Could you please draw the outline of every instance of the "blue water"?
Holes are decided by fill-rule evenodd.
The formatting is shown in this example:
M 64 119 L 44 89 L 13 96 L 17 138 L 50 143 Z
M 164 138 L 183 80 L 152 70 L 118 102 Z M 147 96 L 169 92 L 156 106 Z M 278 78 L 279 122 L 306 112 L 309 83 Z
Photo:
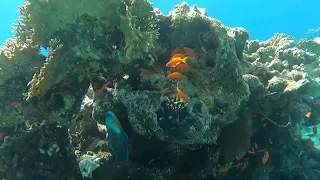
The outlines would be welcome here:
M 276 32 L 282 32 L 294 36 L 298 39 L 304 37 L 306 32 L 310 28 L 315 28 L 320 27 L 320 15 L 319 11 L 320 5 L 320 0 L 269 0 L 265 1 L 261 0 L 202 0 L 185 0 L 190 5 L 196 4 L 200 7 L 204 7 L 207 9 L 208 15 L 222 21 L 223 24 L 232 27 L 244 27 L 250 32 L 250 39 L 254 39 L 265 40 L 271 37 Z M 12 23 L 15 23 L 18 16 L 17 10 L 17 6 L 23 4 L 24 0 L 0 0 L 0 16 L 1 20 L 0 39 L 0 45 L 9 37 L 12 37 L 12 31 L 11 27 Z M 182 2 L 182 0 L 167 0 L 164 4 L 164 0 L 151 0 L 155 7 L 159 8 L 166 15 L 175 5 Z
M 12 24 L 16 22 L 17 19 L 19 14 L 18 11 L 18 6 L 23 4 L 24 2 L 24 0 L 9 0 L 11 1 L 5 0 L 1 0 L 0 3 L 0 21 L 1 25 L 0 32 L 0 44 L 3 44 L 7 38 L 12 37 Z

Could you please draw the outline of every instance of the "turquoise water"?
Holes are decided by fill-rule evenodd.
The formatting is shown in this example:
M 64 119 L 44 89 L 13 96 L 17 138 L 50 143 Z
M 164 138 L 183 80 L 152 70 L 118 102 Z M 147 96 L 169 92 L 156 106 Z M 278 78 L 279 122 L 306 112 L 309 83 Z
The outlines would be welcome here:
M 310 140 L 314 143 L 314 147 L 319 150 L 320 148 L 320 139 L 319 141 L 320 136 L 317 132 L 317 134 L 314 134 L 313 130 L 314 126 L 310 126 L 308 127 L 303 127 L 305 128 L 301 129 L 302 139 L 305 140 Z M 317 129 L 319 129 L 320 128 L 320 124 L 316 125 Z
M 23 4 L 24 1 L 22 0 L 6 1 L 2 0 L 4 1 L 0 1 L 0 16 L 1 20 L 0 37 L 0 44 L 3 44 L 7 38 L 11 37 L 12 35 L 12 27 L 11 29 L 12 24 L 16 22 L 17 19 L 19 14 L 18 11 L 18 6 L 22 4 Z
M 235 0 L 222 0 L 218 1 L 208 0 L 203 0 L 199 1 L 195 0 L 187 0 L 186 2 L 191 5 L 196 4 L 200 7 L 206 8 L 209 16 L 219 19 L 224 25 L 232 27 L 240 26 L 246 28 L 250 34 L 250 39 L 254 39 L 265 40 L 271 37 L 276 32 L 282 32 L 293 36 L 299 39 L 300 38 L 305 36 L 305 34 L 309 28 L 315 28 L 320 26 L 318 19 L 320 18 L 320 14 L 318 10 L 320 6 L 320 1 L 314 0 L 302 1 L 304 0 L 282 0 L 284 1 L 274 0 L 263 1 L 245 0 L 241 1 Z M 0 4 L 1 29 L 0 30 L 0 44 L 2 44 L 7 38 L 12 36 L 12 31 L 11 27 L 12 23 L 15 23 L 18 16 L 17 10 L 17 6 L 23 4 L 24 0 L 16 0 L 8 1 L 2 0 Z M 181 3 L 181 0 L 152 0 L 154 6 L 162 10 L 165 15 L 177 4 Z

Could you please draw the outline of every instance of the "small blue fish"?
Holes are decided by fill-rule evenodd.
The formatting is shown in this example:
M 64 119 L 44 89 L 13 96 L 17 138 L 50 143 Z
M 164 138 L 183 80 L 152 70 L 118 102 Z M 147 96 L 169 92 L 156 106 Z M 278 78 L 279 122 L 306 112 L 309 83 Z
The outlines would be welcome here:
M 125 131 L 123 130 L 119 120 L 118 120 L 116 116 L 113 112 L 109 111 L 106 113 L 105 124 L 107 129 L 108 135 L 108 139 L 110 143 L 112 148 L 113 154 L 116 160 L 121 161 L 128 161 L 128 157 L 129 155 L 128 151 L 129 141 L 128 137 Z

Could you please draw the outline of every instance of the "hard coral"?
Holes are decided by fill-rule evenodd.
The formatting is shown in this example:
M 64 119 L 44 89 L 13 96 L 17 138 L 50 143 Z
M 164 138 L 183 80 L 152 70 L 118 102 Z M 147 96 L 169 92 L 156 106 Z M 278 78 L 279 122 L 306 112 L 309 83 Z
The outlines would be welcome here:
M 134 174 L 140 177 L 149 177 L 150 173 L 155 178 L 174 177 L 199 179 L 214 178 L 219 161 L 228 164 L 223 170 L 233 169 L 227 174 L 233 179 L 251 176 L 255 179 L 267 178 L 268 175 L 288 174 L 309 172 L 308 168 L 297 171 L 301 158 L 301 142 L 297 137 L 303 125 L 313 125 L 319 123 L 320 108 L 318 101 L 320 82 L 319 54 L 314 43 L 309 41 L 294 42 L 293 38 L 284 34 L 278 34 L 266 41 L 248 40 L 249 34 L 244 28 L 228 28 L 219 21 L 207 16 L 205 11 L 195 6 L 191 7 L 187 3 L 178 4 L 168 17 L 155 10 L 147 0 L 109 0 L 77 1 L 27 0 L 25 5 L 20 8 L 21 16 L 15 28 L 17 40 L 8 40 L 0 55 L 0 96 L 4 102 L 1 109 L 0 137 L 7 135 L 1 143 L 0 153 L 3 157 L 0 171 L 7 173 L 8 178 L 20 178 L 30 174 L 27 167 L 23 166 L 16 174 L 16 162 L 28 164 L 25 160 L 34 158 L 31 145 L 40 146 L 39 152 L 44 163 L 39 169 L 35 178 L 42 178 L 52 166 L 54 158 L 67 155 L 69 163 L 75 163 L 73 154 L 66 154 L 65 141 L 61 135 L 68 137 L 65 130 L 69 127 L 69 134 L 79 156 L 91 151 L 97 156 L 102 155 L 105 162 L 93 172 L 91 177 L 105 179 L 105 171 L 113 177 L 116 172 L 123 179 Z M 105 140 L 104 121 L 106 111 L 113 111 L 117 116 L 123 129 L 133 141 L 133 150 L 127 165 L 111 161 L 110 148 Z M 176 49 L 189 55 L 187 62 L 189 67 L 188 72 L 181 72 L 185 78 L 172 80 L 165 77 L 175 69 L 168 69 L 165 65 L 171 54 Z M 30 82 L 31 87 L 26 95 L 30 101 L 22 103 L 21 92 L 26 90 L 25 83 L 42 65 L 43 67 Z M 270 158 L 262 164 L 259 152 L 246 153 L 252 144 L 255 150 L 270 152 Z M 26 156 L 25 148 L 15 149 L 11 147 L 25 145 L 22 140 L 30 140 L 31 153 Z M 59 122 L 58 126 L 43 125 L 39 127 L 34 123 L 45 120 Z M 50 51 L 46 60 L 37 52 L 40 45 Z M 19 131 L 24 128 L 24 120 L 30 131 L 29 135 Z M 51 176 L 56 177 L 63 172 L 70 177 L 76 176 L 62 170 Z M 148 166 L 148 170 L 139 169 L 139 165 Z M 184 94 L 186 101 L 180 100 L 179 95 Z M 19 87 L 7 93 L 9 87 Z M 91 83 L 90 93 L 84 96 Z M 232 161 L 237 154 L 243 157 Z M 177 86 L 179 80 L 179 94 L 177 94 Z M 14 134 L 10 133 L 13 129 L 18 132 Z M 49 160 L 44 154 L 53 158 Z M 73 171 L 77 176 L 81 173 Z M 143 176 L 138 175 L 144 170 Z
M 57 126 L 57 124 L 39 124 L 32 127 L 34 128 L 28 132 L 24 130 L 21 130 L 13 135 L 6 137 L 5 143 L 1 145 L 0 150 L 1 161 L 0 168 L 0 176 L 3 180 L 5 178 L 14 179 L 45 179 L 52 180 L 61 178 L 65 179 L 70 178 L 78 179 L 82 178 L 78 169 L 76 157 L 70 147 L 68 136 L 68 131 L 66 127 Z
M 46 94 L 48 90 L 52 88 L 53 86 L 62 81 L 65 75 L 64 67 L 61 68 L 60 64 L 62 64 L 61 54 L 59 58 L 59 52 L 62 48 L 62 45 L 58 43 L 60 42 L 58 40 L 54 39 L 52 40 L 51 41 L 51 47 L 52 51 L 56 54 L 53 56 L 48 56 L 44 65 L 41 69 L 39 74 L 34 74 L 33 78 L 28 84 L 28 86 L 31 86 L 28 93 L 26 93 L 27 100 L 35 96 L 42 96 Z
M 219 132 L 219 127 L 214 124 L 213 119 L 200 102 L 200 105 L 194 104 L 192 113 L 186 106 L 186 104 L 182 104 L 178 107 L 174 108 L 172 104 L 179 105 L 173 102 L 171 103 L 166 100 L 161 102 L 159 95 L 145 91 L 130 92 L 123 90 L 119 90 L 119 96 L 121 101 L 126 107 L 128 111 L 128 117 L 133 129 L 138 133 L 145 136 L 155 136 L 164 141 L 188 145 L 197 144 L 206 144 L 215 143 L 217 135 L 213 135 Z M 211 133 L 211 137 L 207 135 Z
M 236 44 L 237 42 L 241 42 L 240 37 L 237 33 L 241 34 L 239 29 L 235 35 L 230 36 L 227 32 L 228 28 L 222 25 L 219 21 L 206 16 L 205 11 L 196 7 L 190 7 L 185 2 L 180 5 L 176 6 L 174 10 L 170 12 L 168 17 L 171 22 L 172 29 L 167 30 L 171 34 L 167 37 L 165 37 L 170 44 L 176 47 L 192 46 L 197 51 L 203 52 L 200 57 L 193 65 L 191 61 L 190 64 L 197 67 L 195 74 L 194 72 L 195 79 L 201 79 L 202 81 L 193 82 L 200 100 L 206 103 L 206 106 L 211 107 L 215 99 L 219 99 L 228 104 L 228 109 L 222 118 L 225 121 L 232 121 L 234 113 L 238 109 L 241 102 L 247 100 L 249 94 L 248 87 L 243 80 L 241 76 L 242 71 L 238 57 L 238 54 L 241 59 L 241 50 L 245 44 L 244 42 Z M 228 90 L 232 86 L 237 86 L 238 90 L 229 93 Z M 215 69 L 207 64 L 215 64 Z M 244 34 L 242 40 L 243 42 L 246 38 Z M 209 56 L 213 54 L 215 56 Z M 189 28 L 191 26 L 194 28 Z
M 93 2 L 92 1 L 88 2 L 89 1 L 81 0 L 76 2 L 71 0 L 63 1 L 55 1 L 29 0 L 24 4 L 27 14 L 24 16 L 31 17 L 27 25 L 34 27 L 35 38 L 35 42 L 40 45 L 46 47 L 48 38 L 50 38 L 54 33 L 60 29 L 66 28 L 68 24 L 74 23 L 76 19 L 80 16 L 84 14 L 98 18 L 103 17 L 108 17 L 111 22 L 116 23 L 120 21 L 120 18 L 117 11 L 125 8 L 123 1 L 105 1 L 97 0 Z M 68 7 L 73 7 L 71 9 Z M 108 9 L 108 11 L 105 10 Z
M 240 156 L 244 153 L 249 150 L 252 135 L 252 130 L 247 118 L 246 120 L 243 116 L 242 118 L 237 120 L 230 124 L 226 126 L 222 129 L 220 137 L 218 139 L 218 145 L 222 148 L 223 158 L 225 162 L 229 162 L 230 161 L 236 156 Z
M 126 5 L 126 11 L 125 15 L 120 15 L 121 20 L 120 25 L 120 30 L 124 33 L 126 46 L 126 58 L 134 60 L 135 59 L 141 59 L 146 58 L 151 55 L 152 55 L 155 48 L 155 43 L 158 37 L 158 32 L 157 23 L 158 19 L 149 1 L 145 0 L 135 0 L 130 3 Z
M 0 50 L 0 85 L 4 83 L 5 83 L 5 81 L 16 76 L 22 75 L 25 76 L 29 76 L 35 72 L 38 69 L 34 67 L 40 67 L 43 62 L 43 58 L 40 54 L 39 56 L 38 49 L 40 47 L 31 43 L 19 43 L 15 40 L 11 39 L 8 39 L 5 44 Z
M 120 27 L 121 31 L 123 31 L 125 35 L 127 59 L 133 59 L 142 58 L 151 53 L 154 47 L 154 42 L 157 38 L 156 18 L 151 5 L 147 0 L 136 0 L 129 3 L 122 0 L 112 0 L 108 1 L 100 0 L 90 1 L 90 2 L 83 0 L 75 2 L 71 0 L 63 1 L 52 1 L 28 0 L 25 4 L 26 14 L 30 19 L 28 25 L 34 27 L 35 38 L 35 42 L 45 47 L 47 46 L 47 40 L 56 32 L 60 29 L 65 29 L 69 24 L 73 24 L 76 20 L 76 19 L 82 15 L 87 14 L 92 17 L 99 18 L 104 18 L 112 24 Z M 54 6 L 54 10 L 50 9 Z M 69 7 L 74 7 L 70 9 Z
M 145 0 L 137 0 L 130 3 L 123 1 L 106 1 L 96 0 L 88 5 L 86 1 L 81 1 L 77 2 L 71 1 L 45 1 L 31 0 L 26 2 L 25 6 L 21 7 L 23 23 L 17 26 L 20 37 L 22 40 L 26 38 L 22 31 L 25 26 L 32 26 L 34 31 L 27 33 L 32 34 L 32 42 L 47 48 L 53 53 L 53 56 L 49 56 L 39 74 L 34 76 L 33 80 L 30 83 L 31 87 L 27 95 L 28 99 L 35 96 L 43 96 L 47 91 L 58 83 L 62 81 L 66 74 L 78 74 L 79 82 L 86 78 L 91 78 L 94 73 L 96 76 L 98 71 L 107 71 L 100 66 L 107 60 L 112 59 L 124 63 L 130 63 L 136 59 L 152 59 L 153 50 L 158 35 L 157 22 L 157 18 L 150 3 Z M 64 45 L 63 51 L 59 52 L 62 46 L 51 45 L 53 40 L 48 40 L 57 36 L 60 40 L 59 45 Z M 84 69 L 82 64 L 86 65 L 89 64 L 87 68 L 88 73 L 78 73 L 79 69 Z M 114 42 L 115 31 L 120 31 L 116 36 L 125 43 L 119 42 Z M 73 6 L 72 10 L 64 8 Z M 54 12 L 49 8 L 55 7 Z M 124 39 L 121 39 L 121 35 L 124 35 Z M 74 33 L 70 35 L 70 30 Z M 105 9 L 111 9 L 106 12 Z M 71 30 L 75 28 L 75 32 Z M 88 38 L 83 39 L 84 36 Z M 115 30 L 110 29 L 115 28 Z

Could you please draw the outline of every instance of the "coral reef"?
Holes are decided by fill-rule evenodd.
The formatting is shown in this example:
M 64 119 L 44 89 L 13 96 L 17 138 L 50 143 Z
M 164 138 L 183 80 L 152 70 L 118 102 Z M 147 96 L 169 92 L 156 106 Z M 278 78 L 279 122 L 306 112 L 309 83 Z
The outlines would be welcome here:
M 89 7 L 86 1 L 74 3 L 73 1 L 37 1 L 27 1 L 24 7 L 20 8 L 26 13 L 22 15 L 21 26 L 29 26 L 33 27 L 33 31 L 28 34 L 33 40 L 32 42 L 44 47 L 48 48 L 50 52 L 44 65 L 39 74 L 35 75 L 30 83 L 31 87 L 27 95 L 28 98 L 44 95 L 48 90 L 56 85 L 67 75 L 83 73 L 79 79 L 80 81 L 87 76 L 91 76 L 94 72 L 105 71 L 104 64 L 110 67 L 110 61 L 118 62 L 128 64 L 137 59 L 153 60 L 152 55 L 155 48 L 154 43 L 158 36 L 158 30 L 156 26 L 156 20 L 155 13 L 149 2 L 145 0 L 137 0 L 131 3 L 123 1 L 100 1 L 89 3 L 96 5 L 89 8 L 82 7 Z M 74 12 L 65 9 L 69 7 L 73 7 Z M 109 8 L 114 9 L 111 11 L 104 11 Z M 57 10 L 49 9 L 54 6 Z M 53 74 L 49 77 L 45 74 Z M 50 77 L 57 77 L 51 80 Z M 108 49 L 106 53 L 104 49 Z M 101 21 L 96 20 L 101 18 Z M 76 32 L 74 34 L 73 28 Z M 89 72 L 89 74 L 83 72 Z
M 23 129 L 14 132 L 8 133 L 3 140 L 0 150 L 1 154 L 1 163 L 0 174 L 1 178 L 16 179 L 27 179 L 31 178 L 44 179 L 61 179 L 59 178 L 67 179 L 69 178 L 80 179 L 81 175 L 77 164 L 77 160 L 72 147 L 69 145 L 68 132 L 67 128 L 53 123 L 51 124 L 41 123 L 43 124 L 33 124 L 32 128 L 28 129 Z M 54 169 L 51 167 L 57 167 Z
M 298 41 L 285 34 L 277 34 L 265 41 L 249 40 L 249 33 L 243 28 L 226 27 L 219 21 L 207 16 L 205 10 L 185 3 L 178 5 L 166 16 L 156 9 L 146 0 L 112 0 L 76 1 L 27 0 L 20 10 L 20 18 L 14 27 L 16 39 L 9 39 L 0 51 L 0 96 L 2 103 L 0 110 L 0 179 L 107 179 L 205 179 L 257 179 L 284 178 L 289 179 L 318 178 L 319 147 L 318 134 L 320 106 L 320 51 L 318 42 L 306 39 Z M 105 117 L 107 110 L 116 114 L 108 121 L 118 120 L 114 123 L 128 139 L 120 146 L 129 149 L 129 159 L 120 163 L 116 158 L 116 152 L 108 138 L 112 132 L 106 128 Z M 48 49 L 48 55 L 39 54 L 39 47 Z M 179 73 L 179 77 L 169 78 L 172 73 Z M 169 61 L 179 61 L 170 66 Z

